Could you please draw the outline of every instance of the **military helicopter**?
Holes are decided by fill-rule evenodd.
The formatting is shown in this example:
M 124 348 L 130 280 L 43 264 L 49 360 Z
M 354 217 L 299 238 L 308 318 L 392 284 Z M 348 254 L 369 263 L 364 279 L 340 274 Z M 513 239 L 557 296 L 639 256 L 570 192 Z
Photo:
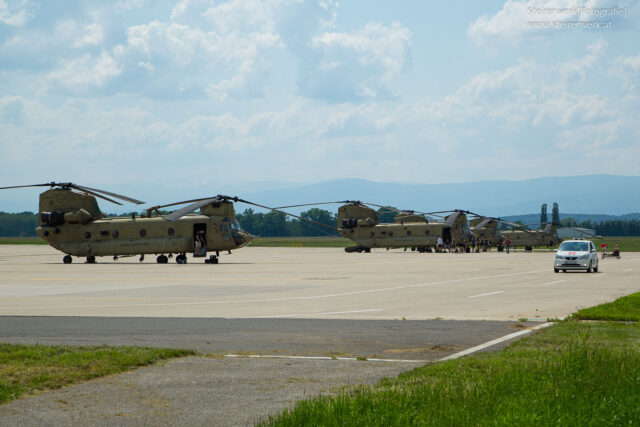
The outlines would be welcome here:
M 544 228 L 533 230 L 527 230 L 522 228 L 517 230 L 502 230 L 501 233 L 505 240 L 510 238 L 512 247 L 523 247 L 528 251 L 537 246 L 545 246 L 550 248 L 562 242 L 562 239 L 557 236 L 557 229 L 555 225 L 551 223 L 547 223 Z
M 75 257 L 86 257 L 86 263 L 95 263 L 97 256 L 112 256 L 114 260 L 124 256 L 140 256 L 140 261 L 144 260 L 144 254 L 155 254 L 157 263 L 164 264 L 176 253 L 176 263 L 183 264 L 187 262 L 186 253 L 192 253 L 194 257 L 206 257 L 208 252 L 216 252 L 204 262 L 217 264 L 220 251 L 229 251 L 246 246 L 253 240 L 253 236 L 241 230 L 235 217 L 233 202 L 239 198 L 222 195 L 150 207 L 146 215 L 126 217 L 107 217 L 101 212 L 96 197 L 120 205 L 117 199 L 137 204 L 146 203 L 129 197 L 106 191 L 70 183 L 51 183 L 5 187 L 0 189 L 35 187 L 51 187 L 40 194 L 37 233 L 53 247 L 64 253 L 63 262 L 68 265 Z M 159 215 L 160 209 L 188 203 L 192 204 L 167 215 Z M 192 214 L 196 209 L 200 209 L 200 214 Z
M 408 248 L 422 252 L 430 252 L 437 246 L 440 237 L 444 246 L 452 247 L 469 245 L 472 236 L 467 223 L 466 211 L 459 210 L 428 213 L 419 213 L 412 211 L 403 211 L 393 208 L 398 214 L 393 223 L 383 223 L 379 221 L 378 213 L 370 206 L 381 208 L 390 208 L 383 206 L 366 202 L 346 200 L 347 201 L 311 203 L 279 207 L 274 209 L 281 209 L 324 204 L 344 203 L 338 208 L 337 227 L 328 227 L 339 233 L 344 237 L 353 241 L 358 245 L 345 248 L 345 252 L 370 252 L 372 248 Z M 435 215 L 445 213 L 450 214 L 441 221 L 428 222 L 424 215 Z
M 486 241 L 489 246 L 494 246 L 500 249 L 502 248 L 502 244 L 505 239 L 498 228 L 500 221 L 499 219 L 490 217 L 481 217 L 479 216 L 470 220 L 470 226 L 471 232 L 476 240 L 482 241 Z

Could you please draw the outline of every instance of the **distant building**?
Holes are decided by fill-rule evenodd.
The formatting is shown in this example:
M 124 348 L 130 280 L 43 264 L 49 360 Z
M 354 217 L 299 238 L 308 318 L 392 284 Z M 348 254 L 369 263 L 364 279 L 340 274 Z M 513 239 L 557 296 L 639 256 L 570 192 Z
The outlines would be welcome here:
M 592 238 L 596 234 L 595 230 L 591 229 L 583 228 L 579 228 L 561 227 L 563 228 L 558 228 L 557 233 L 559 237 L 563 239 L 576 238 Z

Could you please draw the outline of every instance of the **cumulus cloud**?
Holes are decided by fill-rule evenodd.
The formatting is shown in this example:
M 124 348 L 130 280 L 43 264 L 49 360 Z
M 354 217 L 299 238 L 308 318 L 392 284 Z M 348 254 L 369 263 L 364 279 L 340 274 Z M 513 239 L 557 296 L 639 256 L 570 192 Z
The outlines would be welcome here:
M 37 5 L 28 0 L 0 0 L 0 23 L 2 23 L 10 26 L 19 27 L 26 24 L 35 16 L 37 9 Z
M 495 15 L 482 15 L 469 25 L 467 32 L 474 42 L 480 45 L 485 45 L 495 41 L 505 41 L 511 43 L 517 43 L 525 39 L 539 37 L 549 33 L 567 29 L 591 31 L 601 29 L 610 29 L 628 16 L 628 7 L 625 2 L 608 0 L 507 0 Z
M 101 44 L 104 38 L 103 27 L 99 24 L 95 22 L 84 26 L 83 33 L 78 39 L 73 42 L 72 47 L 77 48 L 88 46 L 92 46 Z
M 331 99 L 338 101 L 393 97 L 395 94 L 392 87 L 393 80 L 410 65 L 410 45 L 411 31 L 397 23 L 387 26 L 376 23 L 369 23 L 363 29 L 348 33 L 326 32 L 314 37 L 311 41 L 312 51 L 298 80 L 299 89 L 301 93 L 312 98 Z
M 279 84 L 297 88 L 297 95 L 334 102 L 374 99 L 388 99 L 396 96 L 395 79 L 410 66 L 410 30 L 397 22 L 388 26 L 372 22 L 359 29 L 334 31 L 339 5 L 333 0 L 232 0 L 221 2 L 209 0 L 179 0 L 164 16 L 156 14 L 153 19 L 134 19 L 129 27 L 119 27 L 115 16 L 143 6 L 145 2 L 129 0 L 118 3 L 115 7 L 79 8 L 44 21 L 49 27 L 30 28 L 9 35 L 0 46 L 1 68 L 27 69 L 44 72 L 44 78 L 35 80 L 47 91 L 63 90 L 65 94 L 92 95 L 98 88 L 100 93 L 132 93 L 163 99 L 169 97 L 209 97 L 215 101 L 264 97 L 282 60 L 290 62 L 289 83 L 282 83 L 281 75 L 276 76 Z
M 112 54 L 108 52 L 102 52 L 99 56 L 94 56 L 87 54 L 62 63 L 60 68 L 50 73 L 48 76 L 49 81 L 53 84 L 70 89 L 76 90 L 85 91 L 93 87 L 99 87 L 103 86 L 115 77 L 121 74 L 122 70 L 118 65 L 116 60 Z

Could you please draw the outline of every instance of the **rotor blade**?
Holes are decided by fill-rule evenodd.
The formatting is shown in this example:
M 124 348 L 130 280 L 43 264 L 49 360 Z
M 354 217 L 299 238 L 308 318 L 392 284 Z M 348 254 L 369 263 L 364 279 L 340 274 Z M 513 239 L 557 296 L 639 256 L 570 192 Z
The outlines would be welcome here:
M 602 238 L 602 236 L 597 235 L 584 231 L 584 229 L 583 229 L 572 227 L 567 226 L 566 228 L 569 228 L 579 232 L 585 234 L 594 238 Z
M 163 208 L 168 207 L 185 204 L 188 203 L 192 203 L 201 201 L 206 200 L 210 200 L 211 198 L 212 197 L 209 197 L 205 198 L 201 198 L 189 200 L 178 202 L 162 205 L 154 206 L 150 209 L 159 209 Z
M 462 213 L 458 211 L 455 212 L 448 216 L 445 222 L 445 226 L 450 227 L 452 227 L 455 222 Z
M 82 190 L 89 190 L 98 193 L 104 194 L 123 200 L 133 203 L 138 204 L 144 204 L 145 202 L 122 195 L 110 192 L 103 190 L 86 187 L 75 184 L 71 184 L 72 187 Z
M 220 200 L 217 196 L 213 198 L 203 199 L 194 203 L 193 203 L 162 217 L 166 220 L 173 222 L 190 213 L 208 204 L 216 202 Z
M 46 184 L 40 184 L 26 185 L 14 186 L 4 187 L 0 187 L 0 190 L 7 189 L 24 188 L 31 187 L 35 187 L 48 186 L 52 185 L 48 183 Z
M 89 190 L 84 188 L 77 188 L 80 190 L 86 193 L 90 194 L 94 196 L 108 201 L 118 205 L 123 205 L 119 202 L 102 195 Z
M 479 229 L 484 227 L 488 224 L 494 220 L 491 218 L 485 218 L 479 223 L 475 226 L 472 228 L 477 229 Z
M 350 201 L 334 201 L 332 202 L 325 202 L 309 203 L 293 205 L 276 207 L 272 209 L 282 209 L 291 208 L 320 205 L 346 203 Z
M 298 219 L 307 223 L 316 225 L 334 231 L 338 231 L 340 230 L 336 227 L 329 226 L 325 224 L 296 215 L 280 210 L 277 208 L 273 208 L 252 202 L 237 198 L 234 198 L 234 202 L 235 201 L 251 205 L 272 211 L 281 213 Z

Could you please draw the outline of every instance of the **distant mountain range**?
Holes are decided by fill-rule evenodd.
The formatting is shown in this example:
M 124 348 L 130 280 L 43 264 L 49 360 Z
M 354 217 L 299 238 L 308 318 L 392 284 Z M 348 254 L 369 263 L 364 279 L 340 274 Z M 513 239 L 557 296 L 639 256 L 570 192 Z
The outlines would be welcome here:
M 464 209 L 487 215 L 500 217 L 531 214 L 540 211 L 541 203 L 547 203 L 550 218 L 553 203 L 557 201 L 561 213 L 574 212 L 573 217 L 585 214 L 605 217 L 640 212 L 640 176 L 589 175 L 583 176 L 542 178 L 518 181 L 491 181 L 467 183 L 437 184 L 382 183 L 359 179 L 345 179 L 307 185 L 251 192 L 242 195 L 249 200 L 255 200 L 271 206 L 279 206 L 303 203 L 348 200 L 358 200 L 426 212 L 453 209 Z
M 387 183 L 370 181 L 362 179 L 343 179 L 312 184 L 299 184 L 287 182 L 266 181 L 257 183 L 238 182 L 224 186 L 203 183 L 184 187 L 171 182 L 106 186 L 93 183 L 84 184 L 145 199 L 152 205 L 222 193 L 233 195 L 270 206 L 280 206 L 304 203 L 349 200 L 357 200 L 425 212 L 459 209 L 465 209 L 486 215 L 519 219 L 518 215 L 533 215 L 534 222 L 538 222 L 541 203 L 547 203 L 550 218 L 553 202 L 559 203 L 561 217 L 571 216 L 579 220 L 598 218 L 607 219 L 620 219 L 612 216 L 627 215 L 626 219 L 638 219 L 640 210 L 640 176 L 595 175 L 565 177 L 552 177 L 515 181 L 489 181 L 465 183 L 426 184 L 414 183 Z M 12 190 L 0 193 L 0 211 L 14 212 L 37 209 L 37 194 L 24 190 Z M 131 205 L 124 206 L 118 210 L 110 210 L 116 206 L 101 202 L 102 209 L 107 212 L 124 212 L 138 208 Z M 325 209 L 336 211 L 339 205 L 319 205 Z M 236 208 L 241 213 L 247 206 L 239 204 Z M 290 209 L 296 213 L 308 208 Z

